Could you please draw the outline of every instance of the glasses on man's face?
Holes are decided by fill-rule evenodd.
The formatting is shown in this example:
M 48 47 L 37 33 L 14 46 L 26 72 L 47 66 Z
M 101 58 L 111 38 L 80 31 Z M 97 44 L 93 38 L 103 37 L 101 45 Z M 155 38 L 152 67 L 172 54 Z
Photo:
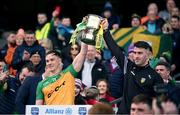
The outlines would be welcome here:
M 71 47 L 71 50 L 78 50 L 78 48 L 76 46 L 75 48 Z

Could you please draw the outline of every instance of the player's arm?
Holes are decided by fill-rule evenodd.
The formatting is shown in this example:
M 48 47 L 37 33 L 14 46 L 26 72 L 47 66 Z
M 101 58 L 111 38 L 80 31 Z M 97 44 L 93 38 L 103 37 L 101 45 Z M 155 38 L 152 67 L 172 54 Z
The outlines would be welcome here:
M 79 72 L 81 69 L 85 59 L 87 51 L 88 45 L 82 42 L 81 43 L 81 49 L 80 53 L 76 56 L 72 64 L 76 72 Z

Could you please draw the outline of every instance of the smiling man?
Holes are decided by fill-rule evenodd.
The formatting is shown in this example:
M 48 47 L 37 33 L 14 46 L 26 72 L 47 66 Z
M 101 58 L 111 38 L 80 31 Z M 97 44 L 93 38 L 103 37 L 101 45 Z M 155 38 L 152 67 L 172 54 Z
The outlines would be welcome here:
M 157 73 L 159 73 L 162 78 L 164 82 L 165 83 L 169 83 L 171 79 L 172 79 L 170 75 L 171 69 L 171 67 L 169 63 L 165 62 L 159 62 L 156 66 L 155 71 L 156 69 Z
M 30 61 L 30 56 L 31 56 L 33 52 L 39 52 L 40 57 L 41 59 L 41 63 L 42 67 L 41 67 L 43 70 L 44 72 L 45 64 L 45 49 L 40 45 L 39 44 L 35 37 L 35 36 L 34 32 L 29 30 L 30 31 L 26 31 L 24 41 L 22 45 L 18 46 L 15 50 L 13 57 L 12 63 L 12 67 L 15 69 L 17 69 L 17 73 L 19 72 L 24 65 Z
M 125 53 L 122 48 L 119 48 L 119 47 L 113 39 L 110 33 L 107 28 L 108 28 L 108 24 L 107 20 L 105 20 L 101 23 L 103 24 L 104 32 L 104 40 L 105 40 L 108 47 L 117 60 L 117 62 L 120 67 L 120 68 L 124 69 L 124 82 L 122 102 L 121 103 L 118 110 L 118 114 L 129 114 L 130 112 L 130 105 L 133 98 L 135 96 L 141 93 L 146 94 L 150 96 L 155 96 L 154 86 L 158 84 L 164 83 L 163 82 L 163 81 L 159 74 L 154 70 L 150 67 L 149 62 L 150 56 L 151 58 L 152 48 L 147 42 L 143 41 L 139 41 L 135 43 L 134 44 L 133 53 L 134 51 L 133 58 L 133 62 L 126 57 L 125 54 Z
M 61 53 L 55 50 L 49 51 L 46 55 L 46 69 L 44 74 L 43 75 L 45 78 L 45 80 L 41 81 L 38 85 L 36 93 L 36 104 L 39 105 L 44 105 L 42 104 L 51 105 L 70 105 L 74 104 L 75 94 L 75 82 L 74 77 L 78 76 L 77 75 L 77 72 L 79 72 L 84 62 L 87 50 L 87 45 L 83 43 L 81 43 L 81 47 L 82 47 L 80 52 L 76 57 L 71 65 L 61 72 L 63 63 L 62 62 Z

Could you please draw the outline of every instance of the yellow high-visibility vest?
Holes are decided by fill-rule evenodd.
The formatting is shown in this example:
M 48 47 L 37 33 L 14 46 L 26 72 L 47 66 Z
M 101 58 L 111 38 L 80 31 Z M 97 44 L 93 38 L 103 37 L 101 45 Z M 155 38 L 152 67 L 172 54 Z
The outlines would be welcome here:
M 39 40 L 46 39 L 48 36 L 49 31 L 50 27 L 50 23 L 46 23 L 42 28 L 41 30 L 37 29 L 35 32 L 35 36 L 37 40 Z

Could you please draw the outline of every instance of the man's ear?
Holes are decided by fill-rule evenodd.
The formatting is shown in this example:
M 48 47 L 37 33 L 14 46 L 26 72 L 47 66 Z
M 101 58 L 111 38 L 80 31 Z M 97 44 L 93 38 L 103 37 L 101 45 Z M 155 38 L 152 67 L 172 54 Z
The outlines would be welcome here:
M 59 61 L 59 65 L 62 67 L 63 66 L 62 59 L 59 58 L 58 61 Z
M 152 59 L 153 57 L 153 53 L 151 51 L 147 50 L 147 54 L 149 59 Z
M 63 63 L 61 62 L 60 61 L 60 66 L 63 67 Z
M 168 75 L 170 75 L 170 71 L 166 71 L 168 72 Z

